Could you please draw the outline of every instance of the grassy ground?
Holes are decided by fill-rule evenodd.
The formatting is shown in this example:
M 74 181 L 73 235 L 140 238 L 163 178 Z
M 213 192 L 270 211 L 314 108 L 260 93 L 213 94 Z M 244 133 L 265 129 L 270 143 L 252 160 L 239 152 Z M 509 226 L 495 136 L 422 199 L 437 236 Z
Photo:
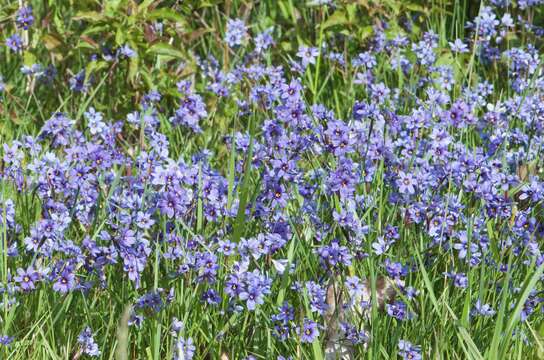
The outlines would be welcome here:
M 0 169 L 1 257 L 0 354 L 5 359 L 76 359 L 94 356 L 105 359 L 235 359 L 324 358 L 332 337 L 339 337 L 352 358 L 385 359 L 530 359 L 543 357 L 542 274 L 543 207 L 544 81 L 542 72 L 543 6 L 540 2 L 410 1 L 307 2 L 301 1 L 50 1 L 0 1 L 0 133 L 4 144 Z M 379 280 L 388 277 L 397 296 L 381 309 Z M 283 304 L 292 306 L 292 317 L 281 318 Z M 12 48 L 13 34 L 20 37 L 20 48 Z M 327 292 L 334 287 L 343 295 L 335 299 Z M 370 304 L 361 303 L 362 294 L 370 294 Z M 32 19 L 21 8 L 32 5 Z

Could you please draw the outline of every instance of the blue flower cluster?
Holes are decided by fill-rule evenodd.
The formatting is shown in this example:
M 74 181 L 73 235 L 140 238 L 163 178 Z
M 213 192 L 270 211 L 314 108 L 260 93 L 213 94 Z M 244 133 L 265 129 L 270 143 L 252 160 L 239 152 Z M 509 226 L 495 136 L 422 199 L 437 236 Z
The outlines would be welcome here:
M 453 292 L 464 293 L 474 279 L 467 275 L 474 269 L 505 273 L 544 264 L 544 255 L 540 249 L 544 233 L 543 211 L 544 87 L 541 58 L 537 48 L 504 46 L 508 34 L 527 24 L 513 19 L 497 0 L 494 7 L 484 7 L 468 26 L 472 35 L 440 47 L 438 35 L 430 30 L 414 41 L 400 35 L 389 40 L 377 29 L 366 51 L 350 55 L 334 51 L 334 45 L 300 46 L 291 63 L 270 63 L 265 54 L 275 45 L 273 27 L 250 38 L 246 24 L 240 19 L 228 19 L 224 41 L 230 49 L 254 48 L 228 71 L 214 57 L 198 58 L 198 79 L 179 81 L 176 109 L 162 107 L 164 94 L 152 89 L 125 119 L 115 121 L 90 106 L 79 119 L 63 111 L 52 114 L 35 136 L 26 135 L 2 147 L 0 217 L 2 238 L 12 273 L 1 287 L 9 307 L 16 307 L 19 299 L 43 288 L 62 295 L 77 292 L 85 294 L 110 287 L 111 274 L 126 281 L 135 294 L 129 324 L 136 328 L 174 302 L 176 282 L 185 281 L 211 313 L 242 314 L 268 309 L 273 338 L 280 342 L 314 343 L 328 333 L 322 319 L 331 305 L 326 293 L 329 279 L 340 279 L 341 305 L 347 311 L 371 308 L 366 268 L 370 259 L 377 267 L 376 271 L 393 282 L 399 296 L 385 304 L 379 316 L 404 324 L 418 318 L 418 301 L 426 289 L 413 287 L 422 266 L 439 267 L 438 279 Z M 304 78 L 319 64 L 346 76 L 356 99 L 337 99 L 338 109 L 310 101 L 317 95 Z M 484 77 L 455 87 L 457 66 L 438 60 L 443 51 L 455 58 L 475 54 L 482 63 L 504 67 L 508 85 L 500 98 L 494 85 Z M 178 150 L 188 139 L 214 130 L 210 99 L 225 104 L 236 104 L 236 119 L 248 126 L 233 127 L 210 149 L 199 148 L 191 154 Z M 190 359 L 200 350 L 177 319 L 172 329 L 175 345 L 174 359 Z M 474 293 L 469 316 L 486 318 L 495 316 L 498 304 L 495 296 Z M 348 318 L 340 328 L 353 345 L 372 341 L 359 321 Z M 523 321 L 540 311 L 543 300 L 540 280 L 523 306 Z M 85 328 L 77 340 L 84 355 L 101 356 L 90 328 Z M 398 355 L 405 359 L 422 359 L 424 350 L 406 340 L 398 341 Z M 69 79 L 72 92 L 88 92 L 94 84 L 82 69 Z M 30 7 L 22 7 L 15 16 L 18 31 L 27 31 L 35 21 Z M 411 82 L 402 87 L 391 86 L 380 65 Z M 25 47 L 18 33 L 6 38 L 6 46 L 18 53 Z M 134 51 L 125 45 L 116 52 L 115 59 L 134 57 Z M 153 281 L 153 271 L 159 271 L 160 288 Z M 512 283 L 512 292 L 520 292 L 521 283 Z M 348 102 L 349 112 L 341 113 L 342 102 Z M 531 6 L 535 1 L 519 2 L 519 6 Z M 516 258 L 508 265 L 510 253 Z

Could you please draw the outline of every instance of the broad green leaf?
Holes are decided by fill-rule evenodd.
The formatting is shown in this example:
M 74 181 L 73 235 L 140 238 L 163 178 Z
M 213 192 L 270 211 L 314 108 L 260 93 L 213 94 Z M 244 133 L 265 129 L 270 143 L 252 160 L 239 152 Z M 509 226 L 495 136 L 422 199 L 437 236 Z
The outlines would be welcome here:
M 355 4 L 349 4 L 347 5 L 346 6 L 346 12 L 347 18 L 349 23 L 355 22 L 356 18 L 357 5 Z
M 425 7 L 419 4 L 413 3 L 409 3 L 404 5 L 406 9 L 411 10 L 409 11 L 421 12 L 425 14 L 428 14 L 428 9 Z
M 328 28 L 339 25 L 345 25 L 349 23 L 346 13 L 343 9 L 338 9 L 330 16 L 327 19 L 321 26 L 323 31 L 324 30 Z
M 138 73 L 139 65 L 139 58 L 136 50 L 135 49 L 136 55 L 130 58 L 129 63 L 128 80 L 134 85 L 135 78 Z
M 85 12 L 78 12 L 73 18 L 73 20 L 81 20 L 98 22 L 106 19 L 106 16 L 102 13 L 101 13 L 94 11 L 87 11 Z
M 184 16 L 173 10 L 168 8 L 161 8 L 152 11 L 148 13 L 147 18 L 151 20 L 164 19 L 165 19 L 176 22 L 177 23 L 186 24 L 187 22 Z
M 99 71 L 100 70 L 108 67 L 108 63 L 102 60 L 97 60 L 99 61 L 92 61 L 88 63 L 85 69 L 86 71 L 86 75 L 87 77 L 91 75 L 91 74 Z
M 121 5 L 125 4 L 126 6 L 126 0 L 107 0 L 105 6 L 105 13 L 109 16 L 115 16 L 116 14 L 120 9 Z
M 101 38 L 109 37 L 109 31 L 111 27 L 108 23 L 108 25 L 102 25 L 95 24 L 94 26 L 90 26 L 83 31 L 81 35 L 85 35 L 100 34 Z
M 146 51 L 149 53 L 153 53 L 153 54 L 170 56 L 181 59 L 185 58 L 184 54 L 173 46 L 169 44 L 163 43 L 158 43 L 153 45 Z
M 366 40 L 368 38 L 373 34 L 373 30 L 372 26 L 364 26 L 366 27 L 359 28 L 357 32 L 357 36 L 360 41 Z
M 36 58 L 34 54 L 27 50 L 27 51 L 24 52 L 23 57 L 23 61 L 24 65 L 29 66 L 30 66 L 37 63 L 37 62 Z
M 148 70 L 143 67 L 142 66 L 139 70 L 139 74 L 141 75 L 143 80 L 145 84 L 148 88 L 153 88 L 153 81 L 151 75 L 148 71 Z
M 62 41 L 57 37 L 51 34 L 46 34 L 42 36 L 42 40 L 47 50 L 52 50 L 58 47 L 62 44 Z
M 117 30 L 115 38 L 115 41 L 117 45 L 121 46 L 125 44 L 127 37 L 127 35 L 128 29 L 127 29 L 123 27 L 119 27 Z

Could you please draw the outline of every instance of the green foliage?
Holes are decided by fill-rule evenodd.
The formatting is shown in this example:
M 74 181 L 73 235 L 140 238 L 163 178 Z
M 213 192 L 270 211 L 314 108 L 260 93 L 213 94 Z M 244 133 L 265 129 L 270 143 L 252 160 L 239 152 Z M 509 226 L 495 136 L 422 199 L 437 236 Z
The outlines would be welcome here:
M 245 155 L 226 148 L 222 137 L 241 131 L 254 135 L 261 132 L 262 119 L 270 115 L 256 108 L 249 121 L 237 118 L 237 104 L 231 100 L 224 104 L 210 93 L 197 74 L 197 62 L 212 54 L 228 70 L 242 61 L 242 53 L 231 50 L 223 42 L 225 21 L 229 18 L 243 18 L 254 35 L 273 25 L 276 44 L 268 59 L 270 64 L 294 58 L 299 45 L 325 42 L 349 53 L 364 49 L 378 28 L 390 39 L 402 34 L 415 40 L 426 29 L 433 28 L 443 43 L 464 35 L 464 23 L 478 11 L 472 1 L 416 1 L 382 0 L 338 1 L 334 8 L 300 0 L 227 1 L 121 0 L 38 0 L 30 2 L 40 24 L 25 33 L 27 46 L 22 56 L 16 56 L 5 47 L 0 47 L 0 74 L 9 79 L 0 101 L 0 136 L 4 142 L 37 132 L 54 111 L 62 111 L 72 115 L 81 131 L 85 129 L 84 112 L 93 107 L 113 119 L 124 119 L 149 90 L 158 89 L 164 96 L 160 106 L 174 109 L 180 98 L 175 84 L 182 79 L 192 79 L 197 90 L 210 95 L 206 99 L 210 115 L 201 134 L 193 135 L 171 127 L 161 114 L 161 130 L 169 135 L 171 152 L 182 158 L 191 156 L 196 149 L 211 148 L 216 152 L 216 164 L 228 179 L 228 208 L 237 200 L 241 207 L 232 223 L 233 241 L 237 242 L 257 226 L 246 222 L 245 205 L 251 205 L 259 185 L 251 166 L 253 142 Z M 171 358 L 175 348 L 169 332 L 172 316 L 180 317 L 194 337 L 201 359 L 217 359 L 222 352 L 239 355 L 272 346 L 271 335 L 253 331 L 254 324 L 262 323 L 271 328 L 270 316 L 283 301 L 294 279 L 305 279 L 319 271 L 317 262 L 311 260 L 314 231 L 307 222 L 292 225 L 298 230 L 286 248 L 287 267 L 296 259 L 302 261 L 304 271 L 291 278 L 285 273 L 275 291 L 279 296 L 255 312 L 221 316 L 211 315 L 197 295 L 199 288 L 183 277 L 173 282 L 158 275 L 175 271 L 166 263 L 161 263 L 157 256 L 144 282 L 150 289 L 171 286 L 176 290 L 173 306 L 149 319 L 138 332 L 127 326 L 127 308 L 139 293 L 126 278 L 118 274 L 108 274 L 108 284 L 116 284 L 85 296 L 79 292 L 65 296 L 43 290 L 25 298 L 16 310 L 2 310 L 0 328 L 19 338 L 13 346 L 0 348 L 1 359 L 77 359 L 76 339 L 83 323 L 89 324 L 101 336 L 97 338 L 103 359 L 150 359 Z M 439 264 L 423 267 L 419 235 L 407 226 L 401 235 L 414 241 L 406 249 L 406 256 L 414 253 L 423 271 L 412 280 L 424 292 L 411 338 L 429 339 L 421 346 L 435 354 L 435 358 L 469 359 L 544 358 L 544 323 L 530 323 L 535 349 L 525 349 L 521 336 L 503 338 L 519 324 L 522 307 L 544 268 L 533 264 L 532 271 L 514 274 L 480 274 L 475 271 L 469 274 L 471 281 L 466 296 L 450 296 L 449 289 L 431 281 L 445 270 Z M 356 90 L 342 69 L 323 65 L 325 60 L 320 56 L 314 72 L 307 71 L 302 81 L 312 91 L 305 96 L 332 108 L 340 118 L 350 112 L 355 99 L 364 96 L 364 91 Z M 460 93 L 462 85 L 472 83 L 481 70 L 473 54 L 457 55 L 444 49 L 437 63 L 454 67 L 455 86 L 451 93 Z M 367 359 L 393 358 L 397 340 L 406 329 L 399 326 L 394 334 L 390 333 L 392 319 L 379 324 L 373 313 L 372 338 L 377 339 L 365 355 Z M 485 290 L 501 304 L 494 326 L 470 319 L 471 295 Z M 404 91 L 409 109 L 410 93 L 418 93 L 417 68 L 408 76 L 391 68 L 391 64 L 379 61 L 383 81 Z M 365 214 L 365 220 L 380 229 L 391 222 L 402 222 L 387 203 L 386 194 L 378 190 L 379 215 Z M 34 193 L 19 194 L 23 232 L 28 233 L 30 224 L 41 215 L 36 213 L 40 201 Z M 58 74 L 51 84 L 43 85 L 31 77 L 18 74 L 21 66 L 54 65 Z M 20 2 L 4 0 L 0 5 L 0 42 L 8 38 L 13 27 L 12 16 Z M 308 349 L 299 345 L 269 351 L 288 351 L 302 358 L 323 358 L 317 341 Z M 71 92 L 68 80 L 82 69 L 91 86 L 86 94 Z M 109 61 L 103 57 L 105 48 L 116 49 L 128 45 L 135 54 L 132 58 Z M 198 233 L 208 236 L 214 233 L 203 218 L 200 202 L 196 229 L 180 228 L 180 232 L 188 236 Z M 147 144 L 136 141 L 142 135 L 127 130 L 123 135 L 128 150 L 134 154 Z M 498 283 L 505 285 L 513 278 L 525 285 L 517 295 L 493 290 Z M 376 276 L 377 262 L 369 259 L 362 268 L 352 269 L 354 273 Z M 96 223 L 93 228 L 74 231 L 74 239 L 80 241 L 84 235 L 96 236 L 102 226 Z M 370 186 L 380 190 L 384 176 L 383 163 Z M 8 277 L 5 250 L 0 269 L 2 280 Z M 506 81 L 497 66 L 494 77 L 499 88 Z M 235 163 L 243 158 L 246 164 L 243 174 L 236 174 Z M 525 43 L 529 39 L 507 38 L 512 44 Z M 240 84 L 240 94 L 248 97 L 247 84 Z M 235 178 L 241 178 L 241 186 L 234 186 Z M 4 193 L 13 193 L 15 189 L 1 188 Z M 300 210 L 294 206 L 288 210 L 293 214 Z M 408 22 L 411 32 L 404 30 Z M 313 159 L 305 159 L 311 167 Z M 474 144 L 479 141 L 466 137 Z

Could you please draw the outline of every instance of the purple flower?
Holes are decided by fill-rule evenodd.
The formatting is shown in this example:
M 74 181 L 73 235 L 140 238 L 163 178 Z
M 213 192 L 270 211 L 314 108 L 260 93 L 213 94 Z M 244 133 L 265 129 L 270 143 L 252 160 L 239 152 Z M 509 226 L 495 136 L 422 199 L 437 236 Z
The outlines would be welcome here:
M 309 65 L 310 64 L 315 64 L 316 59 L 319 54 L 319 49 L 315 47 L 300 46 L 297 53 L 297 57 L 301 58 L 302 66 L 305 67 Z
M 86 327 L 79 335 L 77 340 L 81 347 L 83 353 L 89 356 L 94 357 L 98 357 L 101 353 L 93 337 L 92 331 L 90 327 Z
M 308 293 L 310 305 L 310 310 L 313 312 L 317 312 L 322 316 L 329 307 L 326 301 L 326 290 L 324 289 L 318 284 L 312 281 L 306 282 L 306 286 Z
M 175 298 L 172 283 L 181 280 L 194 291 L 186 292 L 215 318 L 247 313 L 250 319 L 269 317 L 268 330 L 281 342 L 297 336 L 301 342 L 317 342 L 323 329 L 317 319 L 328 312 L 326 279 L 337 277 L 344 298 L 338 306 L 371 308 L 364 282 L 360 277 L 372 255 L 378 270 L 394 282 L 402 301 L 386 302 L 387 318 L 394 324 L 414 317 L 411 307 L 428 295 L 417 291 L 420 268 L 399 238 L 419 232 L 417 248 L 425 253 L 422 266 L 432 266 L 438 255 L 453 296 L 466 295 L 471 267 L 495 275 L 512 271 L 511 286 L 515 294 L 525 268 L 543 263 L 541 210 L 544 194 L 540 165 L 544 138 L 542 94 L 544 82 L 539 72 L 539 48 L 531 43 L 508 47 L 505 40 L 511 35 L 527 31 L 529 41 L 544 34 L 544 29 L 527 21 L 525 12 L 505 13 L 508 0 L 492 0 L 498 7 L 483 7 L 465 36 L 448 43 L 430 30 L 412 43 L 407 36 L 388 37 L 388 23 L 379 23 L 361 52 L 354 46 L 341 47 L 333 36 L 316 47 L 301 46 L 290 54 L 275 50 L 271 27 L 250 40 L 250 26 L 241 19 L 225 19 L 224 45 L 233 56 L 226 65 L 214 50 L 195 58 L 195 67 L 177 62 L 171 73 L 180 79 L 176 93 L 167 90 L 172 79 L 156 82 L 157 89 L 134 93 L 139 102 L 116 109 L 101 95 L 91 102 L 103 112 L 76 106 L 87 97 L 72 92 L 89 92 L 98 77 L 108 76 L 108 69 L 88 70 L 87 62 L 105 62 L 121 78 L 128 66 L 122 59 L 142 55 L 128 45 L 104 45 L 66 76 L 68 91 L 75 96 L 67 108 L 78 114 L 77 122 L 62 113 L 53 113 L 35 137 L 20 136 L 2 145 L 0 175 L 5 198 L 0 199 L 0 239 L 9 258 L 8 279 L 1 291 L 7 307 L 28 300 L 27 295 L 47 281 L 56 297 L 78 290 L 84 295 L 123 283 L 137 299 L 129 323 L 143 328 L 144 318 L 166 311 Z M 24 51 L 35 20 L 30 7 L 22 7 L 11 17 L 15 30 L 3 36 L 13 58 L 13 79 L 0 80 L 6 101 L 36 87 L 35 96 L 46 95 L 55 86 L 44 59 L 22 65 L 14 52 Z M 460 57 L 477 48 L 478 75 L 471 83 L 456 83 L 456 65 L 443 60 L 443 53 Z M 196 330 L 176 324 L 170 330 L 175 359 L 197 357 L 189 332 Z M 335 324 L 343 342 L 358 344 L 369 340 L 354 319 L 346 317 Z M 521 320 L 536 316 L 544 300 L 537 288 L 522 306 Z M 420 347 L 402 339 L 391 356 L 416 360 L 423 356 Z M 79 356 L 99 353 L 90 328 L 80 334 Z M 473 299 L 471 317 L 494 316 L 497 304 Z M 159 39 L 172 31 L 169 22 L 149 25 L 145 36 Z M 303 71 L 320 61 L 322 76 L 316 84 Z M 346 86 L 347 93 L 355 83 L 351 96 L 326 99 L 332 88 Z M 506 69 L 506 79 L 492 83 L 485 70 Z M 243 355 L 265 356 L 266 349 L 242 349 Z M 510 269 L 496 253 L 515 255 Z M 534 6 L 543 0 L 520 0 L 517 7 Z M 406 33 L 416 40 L 411 19 L 407 19 Z M 281 289 L 281 303 L 266 315 Z M 169 289 L 151 290 L 153 279 Z M 301 314 L 301 296 L 307 300 L 306 314 Z M 327 106 L 315 102 L 316 89 Z M 120 121 L 114 120 L 118 112 L 130 114 Z M 441 270 L 431 280 L 439 283 Z M 229 334 L 217 333 L 216 341 Z
M 102 121 L 103 119 L 103 114 L 99 112 L 97 112 L 94 108 L 90 107 L 88 111 L 84 113 L 85 118 L 87 119 L 88 123 L 89 130 L 92 135 L 99 134 L 100 134 L 106 131 L 107 129 L 106 123 Z
M 247 28 L 242 19 L 228 19 L 227 24 L 227 29 L 225 35 L 225 41 L 229 47 L 234 47 L 242 45 L 244 39 L 247 35 Z
M 464 289 L 468 287 L 468 277 L 463 273 L 457 273 L 453 275 L 454 282 L 454 286 L 457 287 L 462 288 Z
M 301 90 L 302 92 L 303 88 L 300 82 L 300 80 L 296 79 L 292 79 L 290 83 L 288 84 L 286 83 L 281 85 L 281 98 L 288 101 L 294 102 L 300 100 Z
M 245 285 L 243 289 L 239 294 L 239 298 L 246 301 L 246 304 L 249 310 L 253 311 L 259 305 L 264 303 L 264 296 L 270 293 L 270 288 L 271 280 L 264 276 L 265 275 L 260 275 L 258 271 L 246 273 Z
M 13 35 L 7 38 L 6 41 L 6 46 L 15 52 L 19 52 L 23 50 L 23 43 L 21 37 L 17 34 L 13 34 Z
M 220 240 L 218 244 L 219 246 L 218 251 L 226 256 L 228 256 L 233 255 L 236 250 L 237 246 L 237 244 L 232 242 L 228 240 Z
M 393 262 L 388 259 L 385 259 L 385 264 L 386 272 L 387 270 L 389 276 L 395 279 L 399 279 L 401 277 L 406 276 L 408 272 L 407 268 L 402 265 L 401 263 L 397 262 Z
M 85 70 L 82 70 L 69 79 L 69 83 L 71 91 L 77 92 L 86 93 L 90 85 L 89 83 L 90 79 L 88 80 L 86 79 L 86 75 Z
M 194 356 L 196 349 L 195 344 L 194 346 L 193 341 L 190 337 L 186 339 L 180 336 L 176 341 L 174 354 L 173 356 L 173 360 L 191 360 Z
M 414 194 L 415 192 L 416 182 L 414 178 L 411 174 L 407 174 L 402 171 L 400 171 L 398 175 L 399 176 L 397 180 L 397 186 L 399 187 L 399 191 L 404 194 Z
M 476 30 L 477 28 L 479 35 L 488 39 L 489 39 L 496 34 L 496 28 L 500 23 L 493 11 L 492 7 L 486 6 L 481 9 L 480 14 L 476 17 L 472 26 Z
M 388 315 L 402 321 L 404 320 L 408 320 L 413 318 L 414 314 L 410 313 L 405 303 L 401 301 L 397 301 L 392 304 L 386 304 L 386 311 Z
M 164 302 L 161 296 L 162 289 L 157 289 L 159 290 L 149 292 L 145 294 L 138 298 L 134 306 L 137 309 L 141 309 L 150 310 L 157 313 L 164 307 Z
M 528 199 L 533 202 L 537 202 L 544 199 L 544 186 L 535 179 L 532 179 L 530 184 L 525 184 L 520 190 L 519 200 L 526 200 Z
M 507 28 L 511 28 L 515 26 L 514 21 L 512 17 L 509 13 L 505 13 L 501 19 L 501 25 Z
M 466 258 L 470 250 L 471 260 L 479 258 L 481 256 L 481 252 L 479 250 L 478 244 L 473 241 L 469 243 L 468 234 L 464 231 L 458 233 L 459 242 L 454 243 L 453 246 L 454 249 L 459 251 L 458 256 L 460 260 Z
M 202 296 L 202 300 L 211 305 L 217 305 L 221 302 L 221 298 L 217 292 L 213 289 L 209 289 L 203 293 Z
M 285 340 L 289 339 L 290 335 L 291 328 L 289 325 L 283 324 L 277 324 L 274 326 L 274 330 L 273 335 L 281 341 L 285 341 Z
M 254 40 L 255 46 L 255 52 L 260 53 L 262 53 L 267 50 L 270 46 L 274 45 L 274 40 L 272 36 L 273 28 L 269 28 L 257 35 Z
M 171 333 L 172 335 L 176 335 L 183 331 L 185 327 L 184 323 L 175 317 L 172 318 L 171 330 L 172 328 Z
M 25 6 L 20 8 L 17 14 L 16 21 L 17 27 L 22 28 L 26 31 L 34 22 L 34 18 L 32 12 L 32 7 L 30 6 Z
M 351 298 L 354 299 L 363 295 L 363 294 L 365 287 L 359 277 L 355 276 L 351 276 L 346 279 L 345 284 L 346 287 Z
M 303 325 L 299 332 L 301 342 L 306 343 L 311 343 L 319 337 L 320 333 L 319 334 L 318 324 L 313 321 L 309 319 L 305 318 L 303 322 Z
M 289 196 L 287 191 L 286 190 L 284 185 L 278 182 L 270 183 L 270 187 L 268 191 L 268 196 L 267 196 L 275 206 L 278 206 L 282 208 L 286 206 L 287 205 L 288 197 Z
M 371 69 L 377 65 L 377 62 L 375 57 L 371 52 L 367 51 L 367 52 L 360 53 L 352 60 L 352 64 L 354 67 L 363 66 L 367 68 L 367 69 Z
M 416 289 L 410 286 L 403 289 L 403 291 L 405 295 L 409 300 L 413 299 L 418 296 L 420 292 Z
M 242 292 L 245 292 L 244 285 L 241 280 L 237 275 L 231 274 L 225 284 L 224 292 L 231 298 L 239 296 Z
M 70 271 L 66 269 L 60 274 L 53 286 L 53 290 L 58 291 L 56 292 L 66 293 L 71 290 L 75 287 L 75 275 Z
M 478 299 L 475 304 L 472 310 L 471 311 L 471 315 L 480 315 L 488 317 L 495 315 L 495 309 L 494 311 L 490 304 L 482 304 L 480 300 L 481 299 Z
M 462 40 L 458 39 L 457 38 L 454 42 L 450 42 L 449 44 L 452 51 L 455 52 L 461 53 L 465 53 L 469 51 L 467 45 L 462 42 Z
M 259 286 L 250 286 L 247 290 L 242 292 L 238 295 L 241 300 L 246 300 L 246 303 L 248 310 L 255 310 L 256 306 L 264 303 L 264 301 L 261 290 Z
M 39 274 L 30 267 L 25 270 L 20 268 L 17 269 L 17 275 L 14 280 L 19 283 L 19 285 L 23 291 L 29 291 L 35 289 L 35 283 L 39 278 Z
M 281 323 L 288 324 L 290 320 L 291 321 L 294 320 L 294 308 L 286 301 L 285 300 L 283 304 L 278 310 L 278 314 L 273 315 L 272 317 L 272 321 L 283 322 Z
M 152 214 L 140 211 L 136 214 L 136 224 L 140 229 L 144 229 L 145 230 L 149 229 L 154 225 L 155 221 L 151 218 L 151 215 Z
M 373 242 L 372 245 L 371 245 L 376 255 L 381 255 L 388 251 L 390 244 L 391 243 L 384 239 L 385 238 L 381 236 L 376 239 L 378 241 Z
M 217 258 L 214 254 L 208 253 L 202 253 L 201 255 L 200 253 L 196 262 L 196 266 L 200 269 L 199 274 L 199 280 L 201 281 L 214 282 L 217 270 L 219 269 L 219 265 L 217 263 Z
M 350 266 L 352 257 L 347 247 L 339 245 L 338 241 L 333 241 L 330 245 L 326 245 L 321 247 L 316 250 L 316 253 L 319 255 L 321 264 L 326 267 L 337 267 L 341 265 Z
M 355 218 L 353 213 L 344 209 L 341 209 L 343 210 L 339 213 L 335 211 L 333 214 L 333 218 L 335 222 L 339 224 L 339 226 L 351 229 L 355 231 L 360 230 L 358 221 Z
M 177 213 L 179 214 L 183 209 L 180 203 L 178 196 L 171 192 L 167 192 L 161 199 L 159 202 L 159 208 L 162 214 L 166 215 L 169 218 L 173 218 Z
M 175 125 L 181 125 L 186 126 L 198 133 L 202 131 L 199 124 L 199 121 L 207 116 L 206 106 L 202 99 L 200 95 L 191 93 L 190 92 L 185 94 L 185 98 L 183 99 L 179 108 L 175 112 L 174 116 L 169 119 Z
M 403 340 L 399 340 L 398 346 L 399 350 L 399 356 L 406 360 L 420 360 L 422 359 L 420 346 L 416 346 L 409 342 L 410 341 Z
M 15 338 L 7 335 L 1 335 L 0 338 L 0 345 L 7 346 L 13 342 Z
M 125 44 L 118 49 L 118 55 L 123 58 L 131 58 L 136 56 L 137 55 L 135 51 L 127 44 Z

